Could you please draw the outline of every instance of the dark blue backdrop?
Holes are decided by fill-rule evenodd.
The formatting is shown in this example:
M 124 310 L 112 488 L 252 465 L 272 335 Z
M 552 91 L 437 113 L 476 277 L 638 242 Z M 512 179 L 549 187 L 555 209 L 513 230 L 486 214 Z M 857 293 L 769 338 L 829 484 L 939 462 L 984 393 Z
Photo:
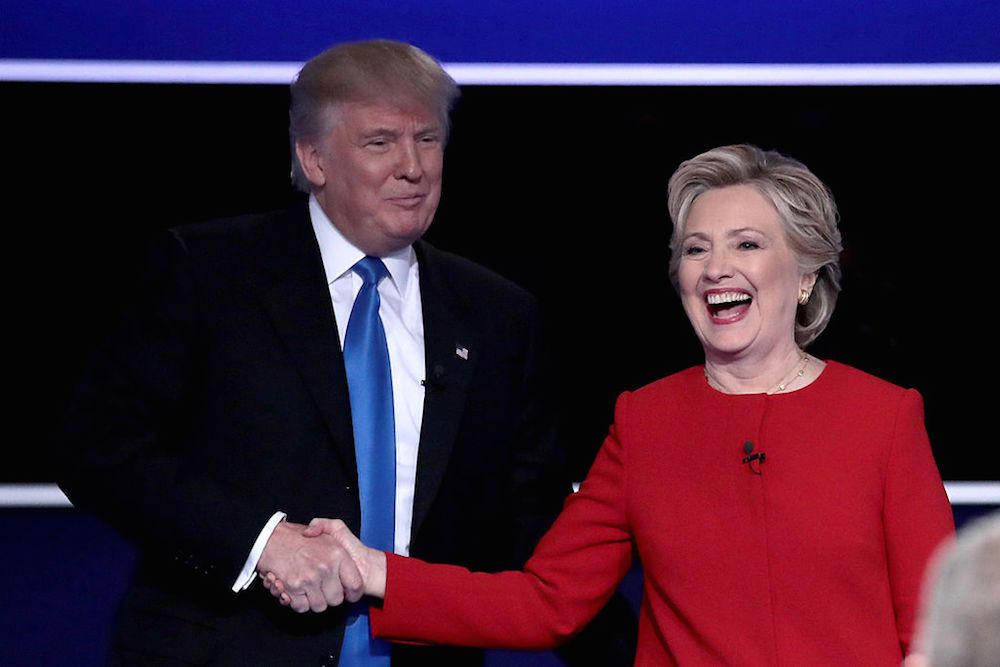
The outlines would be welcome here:
M 69 0 L 7 0 L 0 21 L 0 58 L 207 61 L 301 61 L 335 42 L 376 37 L 396 38 L 417 44 L 445 62 L 696 63 L 962 63 L 1000 61 L 1000 3 L 981 0 L 834 0 L 825 2 L 718 0 L 638 0 L 627 2 L 600 2 L 593 0 L 305 0 L 223 0 L 207 3 L 196 0 L 106 0 L 92 3 Z

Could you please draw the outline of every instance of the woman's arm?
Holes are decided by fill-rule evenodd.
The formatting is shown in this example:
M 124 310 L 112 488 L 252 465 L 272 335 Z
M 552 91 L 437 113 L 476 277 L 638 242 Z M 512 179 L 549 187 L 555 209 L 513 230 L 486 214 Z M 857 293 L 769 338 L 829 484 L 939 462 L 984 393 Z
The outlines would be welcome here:
M 372 609 L 371 620 L 374 635 L 398 641 L 438 643 L 495 648 L 544 649 L 560 644 L 575 633 L 600 610 L 630 566 L 633 547 L 627 517 L 626 469 L 623 449 L 613 427 L 580 491 L 569 498 L 551 530 L 545 535 L 522 572 L 476 573 L 455 566 L 424 563 L 418 560 L 388 554 L 386 564 L 385 599 L 381 609 Z
M 366 548 L 340 520 L 315 519 L 304 534 L 315 536 L 325 533 L 334 536 L 355 562 L 364 579 L 364 594 L 385 601 L 370 612 L 373 634 L 389 640 L 501 648 L 542 649 L 558 645 L 576 633 L 603 607 L 630 566 L 633 547 L 627 518 L 626 469 L 623 450 L 614 425 L 580 491 L 568 498 L 558 519 L 541 541 L 522 572 L 476 573 L 461 567 L 430 563 Z M 308 610 L 286 592 L 283 583 L 270 573 L 264 577 L 264 585 L 286 605 L 301 611 Z M 622 409 L 628 395 L 619 398 L 618 409 Z

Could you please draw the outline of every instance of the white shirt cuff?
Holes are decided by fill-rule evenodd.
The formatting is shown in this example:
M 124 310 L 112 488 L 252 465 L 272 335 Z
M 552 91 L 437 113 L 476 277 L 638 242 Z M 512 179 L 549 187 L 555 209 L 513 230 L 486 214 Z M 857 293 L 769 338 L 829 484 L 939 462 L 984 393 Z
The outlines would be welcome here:
M 248 557 L 232 588 L 235 593 L 246 589 L 256 578 L 256 566 L 271 535 L 278 524 L 286 518 L 286 513 L 278 511 L 274 513 L 262 529 L 253 545 Z

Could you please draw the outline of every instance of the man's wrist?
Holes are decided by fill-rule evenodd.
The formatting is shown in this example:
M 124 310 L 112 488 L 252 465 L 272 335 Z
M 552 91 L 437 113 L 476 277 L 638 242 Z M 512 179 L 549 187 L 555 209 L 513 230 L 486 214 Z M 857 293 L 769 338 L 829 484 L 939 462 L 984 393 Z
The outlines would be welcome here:
M 252 547 L 245 563 L 232 587 L 233 592 L 239 592 L 246 589 L 255 579 L 257 566 L 268 542 L 275 529 L 286 517 L 286 513 L 279 511 L 274 513 L 259 533 Z

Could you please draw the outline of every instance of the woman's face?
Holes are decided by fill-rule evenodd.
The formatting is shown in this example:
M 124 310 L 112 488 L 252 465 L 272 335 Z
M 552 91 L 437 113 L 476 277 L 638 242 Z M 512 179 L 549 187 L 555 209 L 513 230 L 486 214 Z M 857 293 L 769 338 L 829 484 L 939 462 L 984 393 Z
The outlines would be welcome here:
M 801 275 L 774 206 L 751 185 L 735 185 L 706 191 L 696 198 L 690 209 L 681 241 L 678 281 L 685 311 L 708 356 L 717 360 L 786 354 L 794 345 L 794 326 L 798 295 L 802 288 L 812 290 L 815 274 Z

